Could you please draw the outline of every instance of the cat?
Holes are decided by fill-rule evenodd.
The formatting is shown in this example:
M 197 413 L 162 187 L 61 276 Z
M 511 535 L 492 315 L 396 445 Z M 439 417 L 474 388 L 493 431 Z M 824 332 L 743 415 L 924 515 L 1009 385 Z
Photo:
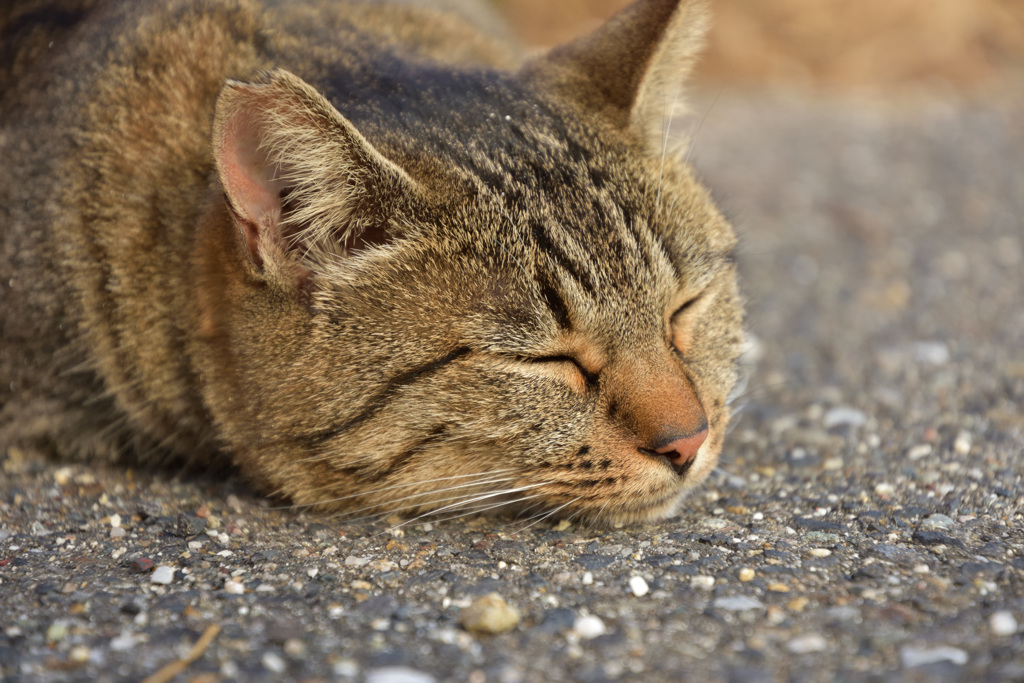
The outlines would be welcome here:
M 715 467 L 730 416 L 727 398 L 736 381 L 744 312 L 736 280 L 734 232 L 684 161 L 672 122 L 708 23 L 701 0 L 637 0 L 589 36 L 527 59 L 485 9 L 465 3 L 232 0 L 35 0 L 0 9 L 0 274 L 2 278 L 0 448 L 31 448 L 86 461 L 168 462 L 206 469 L 232 462 L 258 489 L 304 506 L 349 513 L 554 515 L 599 524 L 664 519 Z

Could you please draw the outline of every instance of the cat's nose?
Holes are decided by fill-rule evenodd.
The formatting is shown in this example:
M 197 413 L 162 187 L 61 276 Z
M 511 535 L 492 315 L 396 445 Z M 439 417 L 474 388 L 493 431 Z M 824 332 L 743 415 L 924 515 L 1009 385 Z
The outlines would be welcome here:
M 681 466 L 693 460 L 708 436 L 708 430 L 706 424 L 702 424 L 699 428 L 686 435 L 669 437 L 659 446 L 652 449 L 659 454 L 667 458 L 672 465 Z

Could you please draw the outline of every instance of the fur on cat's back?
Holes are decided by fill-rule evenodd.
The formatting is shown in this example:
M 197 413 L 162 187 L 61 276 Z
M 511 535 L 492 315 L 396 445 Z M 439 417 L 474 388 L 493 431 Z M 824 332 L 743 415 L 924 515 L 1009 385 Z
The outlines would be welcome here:
M 670 126 L 707 20 L 699 0 L 639 0 L 592 35 L 525 61 L 485 10 L 452 11 L 458 3 L 189 0 L 122 3 L 109 0 L 36 0 L 0 10 L 0 283 L 4 298 L 0 332 L 0 447 L 32 447 L 80 458 L 168 459 L 205 466 L 229 459 L 260 487 L 302 504 L 353 511 L 555 513 L 603 522 L 664 517 L 714 467 L 722 445 L 742 333 L 733 257 L 734 235 L 679 155 Z

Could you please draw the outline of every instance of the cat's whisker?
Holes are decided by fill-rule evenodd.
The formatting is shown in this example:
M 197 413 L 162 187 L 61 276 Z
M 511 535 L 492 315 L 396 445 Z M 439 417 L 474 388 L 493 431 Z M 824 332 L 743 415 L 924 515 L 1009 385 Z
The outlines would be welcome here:
M 427 518 L 434 523 L 440 523 L 472 515 L 476 515 L 509 506 L 518 504 L 523 501 L 538 498 L 543 498 L 545 494 L 540 493 L 514 500 L 471 506 L 458 510 L 455 514 L 440 518 L 434 518 L 435 511 L 428 512 L 389 528 L 388 531 L 392 531 L 413 523 L 421 519 Z
M 533 521 L 515 532 L 513 533 L 521 533 L 535 525 L 545 520 L 550 518 L 561 510 L 578 501 L 583 497 L 579 496 L 563 504 L 544 513 L 539 514 Z
M 513 481 L 514 477 L 503 477 L 469 482 L 445 488 L 427 490 L 385 502 L 389 505 L 417 499 L 455 490 L 469 488 L 478 488 L 490 484 Z M 384 503 L 377 503 L 360 508 L 354 509 L 348 512 L 357 513 L 381 507 Z M 398 512 L 402 510 L 418 508 L 423 503 L 412 503 L 405 506 L 390 509 L 389 512 Z M 441 499 L 436 502 L 445 502 L 459 498 L 461 496 L 455 496 Z M 340 499 L 332 499 L 316 503 L 322 505 L 334 502 Z
M 439 508 L 432 508 L 423 512 L 418 518 L 426 517 L 482 498 L 477 490 L 471 492 L 429 501 L 429 504 L 434 505 L 451 501 L 455 501 L 446 506 Z M 365 521 L 372 518 L 381 519 L 389 515 L 401 513 L 405 511 L 422 509 L 428 501 L 410 503 L 399 507 L 389 507 L 376 513 L 371 513 L 360 517 L 348 518 L 351 522 Z M 358 512 L 375 508 L 383 508 L 384 503 L 372 505 L 351 512 Z M 509 489 L 488 493 L 489 496 L 505 494 Z M 435 493 L 434 491 L 427 491 L 421 495 L 428 495 Z M 393 501 L 387 501 L 388 505 Z M 343 512 L 338 515 L 347 514 Z
M 383 493 L 434 483 L 479 477 L 490 477 L 515 471 L 515 468 L 505 468 L 484 473 L 477 473 L 454 475 L 443 477 L 392 484 L 363 492 L 333 498 L 329 500 L 312 503 L 297 504 L 270 509 L 295 509 L 308 508 L 329 503 L 339 502 L 377 493 Z M 310 489 L 311 494 L 326 489 L 334 489 L 337 484 L 331 483 Z M 443 491 L 448 489 L 438 489 Z
M 677 110 L 679 98 L 682 91 L 681 86 L 676 92 L 671 106 L 668 111 L 667 120 L 663 124 L 662 145 L 658 183 L 654 206 L 655 216 L 660 213 L 662 188 L 664 177 L 664 169 L 669 143 L 671 128 L 675 114 Z
M 711 111 L 717 103 L 722 94 L 723 90 L 720 87 L 713 100 L 704 113 L 690 139 L 688 149 L 683 162 L 688 164 L 691 156 L 696 144 L 696 142 L 704 123 L 708 117 Z
M 480 496 L 471 495 L 457 497 L 455 502 L 443 507 L 425 511 L 411 518 L 389 528 L 393 530 L 424 520 L 446 521 L 451 519 L 465 516 L 473 511 L 479 512 L 485 509 L 498 508 L 516 503 L 516 500 L 493 503 L 485 503 L 476 506 L 472 503 L 496 496 L 509 494 L 511 490 L 500 490 Z M 447 511 L 457 511 L 456 515 L 437 519 L 437 515 Z M 540 497 L 545 494 L 535 494 L 526 498 Z M 390 510 L 388 514 L 396 514 L 396 510 Z
M 424 513 L 424 516 L 431 514 L 441 513 L 458 507 L 458 506 L 500 496 L 508 495 L 548 485 L 548 481 L 506 489 L 502 489 L 475 496 L 471 496 L 461 501 L 437 508 L 432 509 L 429 513 Z

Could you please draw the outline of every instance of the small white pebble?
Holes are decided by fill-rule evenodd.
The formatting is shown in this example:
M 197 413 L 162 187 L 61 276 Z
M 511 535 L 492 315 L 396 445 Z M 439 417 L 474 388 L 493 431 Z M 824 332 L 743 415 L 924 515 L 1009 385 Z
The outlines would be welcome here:
M 643 597 L 649 593 L 649 586 L 643 577 L 639 576 L 634 576 L 629 579 L 630 590 L 631 590 L 635 597 Z
M 87 662 L 90 658 L 91 652 L 89 648 L 84 646 L 79 645 L 72 647 L 68 655 L 68 660 L 79 664 Z
M 116 528 L 120 527 L 122 520 L 120 514 L 114 514 L 109 517 L 111 527 Z
M 912 461 L 915 461 L 926 457 L 932 453 L 932 446 L 929 444 L 917 444 L 908 449 L 907 454 L 907 458 Z
M 1005 610 L 1001 610 L 990 615 L 988 622 L 991 633 L 995 636 L 1007 636 L 1015 634 L 1018 629 L 1018 623 L 1012 613 Z
M 265 668 L 274 673 L 283 673 L 286 669 L 286 662 L 281 656 L 273 652 L 265 652 L 261 658 L 261 662 Z
M 895 492 L 895 487 L 890 483 L 884 482 L 878 484 L 874 487 L 874 491 L 876 495 L 881 496 L 892 496 Z
M 745 567 L 740 569 L 738 573 L 738 577 L 741 582 L 749 582 L 753 580 L 755 576 L 755 571 L 751 568 Z
M 574 623 L 573 630 L 582 640 L 589 640 L 605 634 L 607 631 L 605 624 L 599 617 L 591 615 L 584 615 L 577 618 Z
M 832 553 L 832 551 L 828 549 L 822 548 L 811 548 L 808 552 L 812 557 L 821 558 L 829 557 Z
M 127 534 L 126 530 L 120 527 L 113 527 L 110 532 L 110 537 L 113 539 L 123 538 Z
M 244 584 L 239 581 L 235 580 L 227 580 L 224 584 L 224 589 L 226 593 L 233 594 L 244 594 L 245 590 Z
M 435 683 L 436 678 L 430 674 L 410 668 L 401 666 L 394 666 L 368 670 L 365 677 L 365 683 Z
M 947 661 L 959 666 L 965 665 L 968 660 L 967 652 L 959 648 L 948 646 L 941 646 L 930 648 L 923 648 L 912 646 L 903 646 L 900 651 L 900 661 L 903 668 L 908 669 Z
M 830 409 L 824 414 L 823 421 L 826 429 L 830 429 L 834 427 L 841 426 L 861 427 L 867 422 L 867 416 L 863 411 L 848 407 L 841 406 Z
M 931 365 L 943 365 L 949 362 L 950 358 L 950 352 L 948 346 L 944 343 L 940 341 L 924 341 L 914 344 L 914 352 L 915 358 L 918 362 Z
M 589 571 L 585 571 L 582 577 L 582 585 L 592 585 L 594 581 L 593 573 Z
M 972 445 L 971 435 L 967 432 L 960 432 L 954 441 L 953 448 L 954 452 L 959 455 L 966 455 L 970 452 Z
M 166 565 L 161 565 L 156 567 L 151 576 L 150 582 L 153 584 L 166 585 L 171 584 L 174 578 L 174 571 L 173 567 Z
M 804 654 L 824 651 L 827 646 L 827 642 L 823 635 L 814 633 L 798 636 L 790 640 L 786 645 L 787 649 L 794 654 Z
M 319 569 L 315 567 L 314 567 L 307 570 L 306 573 L 309 578 L 314 578 L 318 575 Z
M 690 583 L 690 587 L 694 589 L 710 590 L 715 584 L 715 577 L 703 575 L 699 575 L 691 578 Z

